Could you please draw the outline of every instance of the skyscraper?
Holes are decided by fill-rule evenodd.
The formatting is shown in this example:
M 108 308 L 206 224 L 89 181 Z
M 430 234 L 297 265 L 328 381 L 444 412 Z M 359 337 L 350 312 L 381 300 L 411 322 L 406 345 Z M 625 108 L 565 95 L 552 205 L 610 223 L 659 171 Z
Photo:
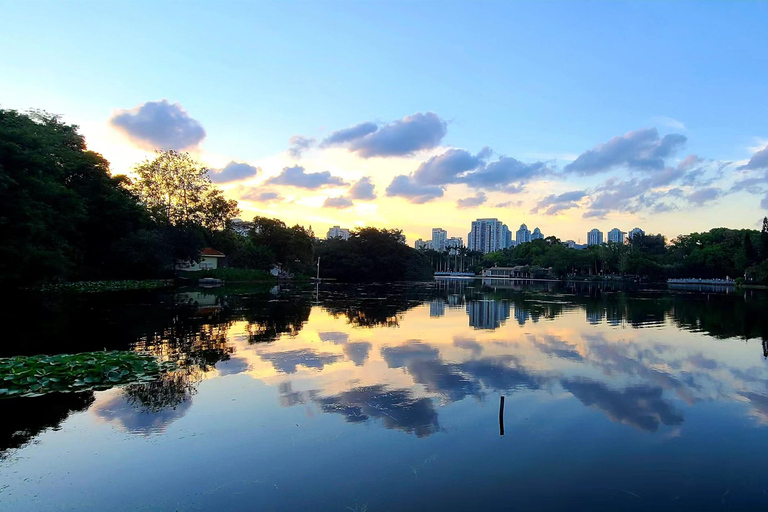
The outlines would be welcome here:
M 345 228 L 341 228 L 338 226 L 334 226 L 330 228 L 327 234 L 327 239 L 331 239 L 335 238 L 344 240 L 348 240 L 350 236 L 350 230 Z
M 591 230 L 587 234 L 587 246 L 595 245 L 599 245 L 603 243 L 603 233 L 596 228 Z
M 441 228 L 432 228 L 432 249 L 439 251 L 443 251 L 446 249 L 447 231 Z
M 635 235 L 644 235 L 644 231 L 637 227 L 629 231 L 628 235 L 628 239 L 632 239 Z
M 608 232 L 607 237 L 607 241 L 610 243 L 614 243 L 623 244 L 624 240 L 625 232 L 623 232 L 617 228 L 613 228 Z
M 519 229 L 516 233 L 516 242 L 518 245 L 522 243 L 531 242 L 531 232 L 527 228 L 526 224 L 522 224 Z
M 508 238 L 505 234 L 506 225 L 495 218 L 487 218 L 483 219 L 478 219 L 472 222 L 470 233 L 468 235 L 468 243 L 467 245 L 470 250 L 486 253 L 497 251 L 506 247 L 506 239 Z
M 538 227 L 536 227 L 531 235 L 531 240 L 543 239 L 544 237 L 543 233 L 541 231 Z

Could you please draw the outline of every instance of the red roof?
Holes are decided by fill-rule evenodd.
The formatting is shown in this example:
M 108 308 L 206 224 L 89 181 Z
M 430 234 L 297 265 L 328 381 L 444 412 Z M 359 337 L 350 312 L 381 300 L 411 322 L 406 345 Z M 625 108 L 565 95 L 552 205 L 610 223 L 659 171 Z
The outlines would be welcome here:
M 201 255 L 204 256 L 221 257 L 225 257 L 225 254 L 212 248 L 208 247 L 201 249 Z

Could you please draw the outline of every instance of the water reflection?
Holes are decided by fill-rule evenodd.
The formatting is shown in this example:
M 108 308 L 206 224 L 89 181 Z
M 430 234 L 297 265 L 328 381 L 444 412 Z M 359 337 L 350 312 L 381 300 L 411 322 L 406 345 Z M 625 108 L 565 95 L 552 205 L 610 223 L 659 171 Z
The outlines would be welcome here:
M 763 361 L 768 352 L 768 323 L 765 296 L 625 291 L 613 286 L 540 284 L 519 285 L 493 280 L 440 281 L 432 285 L 399 285 L 350 288 L 328 284 L 314 291 L 287 287 L 256 292 L 226 289 L 194 290 L 173 294 L 125 295 L 125 310 L 121 312 L 114 297 L 104 304 L 83 302 L 78 306 L 90 310 L 97 328 L 125 341 L 119 348 L 146 352 L 178 364 L 179 369 L 152 382 L 96 393 L 0 401 L 2 416 L 13 419 L 0 432 L 2 452 L 22 447 L 47 428 L 56 428 L 72 413 L 86 409 L 97 418 L 132 434 L 159 435 L 195 407 L 195 398 L 205 380 L 246 375 L 276 390 L 275 404 L 284 407 L 308 407 L 317 412 L 338 415 L 351 424 L 368 422 L 424 438 L 440 432 L 441 408 L 469 399 L 481 404 L 491 395 L 531 394 L 542 399 L 571 400 L 613 422 L 647 432 L 677 429 L 685 422 L 688 409 L 699 403 L 738 404 L 758 423 L 768 423 L 768 372 Z M 62 316 L 36 318 L 42 333 L 53 333 Z M 729 350 L 755 337 L 761 343 L 757 349 Z M 64 353 L 92 343 L 75 340 L 72 347 L 59 347 Z M 38 347 L 54 347 L 44 336 Z M 90 328 L 82 328 L 84 338 L 91 340 Z M 87 313 L 78 310 L 74 318 L 85 318 Z

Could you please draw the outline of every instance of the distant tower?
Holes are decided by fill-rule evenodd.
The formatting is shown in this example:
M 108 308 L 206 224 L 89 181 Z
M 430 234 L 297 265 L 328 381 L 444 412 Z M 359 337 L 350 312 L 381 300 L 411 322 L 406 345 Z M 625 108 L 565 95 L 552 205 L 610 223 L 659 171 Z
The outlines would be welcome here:
M 603 233 L 596 228 L 591 230 L 587 234 L 587 245 L 590 246 L 595 245 L 599 245 L 603 243 Z
M 536 227 L 531 235 L 531 240 L 543 239 L 545 237 L 544 236 L 541 231 L 538 227 Z

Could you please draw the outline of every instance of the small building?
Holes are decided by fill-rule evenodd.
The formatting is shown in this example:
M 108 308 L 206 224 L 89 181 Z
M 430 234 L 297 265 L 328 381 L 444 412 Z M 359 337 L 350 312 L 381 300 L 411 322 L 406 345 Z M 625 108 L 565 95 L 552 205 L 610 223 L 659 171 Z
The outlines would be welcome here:
M 226 254 L 209 247 L 201 249 L 200 260 L 196 262 L 191 260 L 184 261 L 182 260 L 177 260 L 176 265 L 176 270 L 191 271 L 214 270 L 223 266 L 225 255 Z

